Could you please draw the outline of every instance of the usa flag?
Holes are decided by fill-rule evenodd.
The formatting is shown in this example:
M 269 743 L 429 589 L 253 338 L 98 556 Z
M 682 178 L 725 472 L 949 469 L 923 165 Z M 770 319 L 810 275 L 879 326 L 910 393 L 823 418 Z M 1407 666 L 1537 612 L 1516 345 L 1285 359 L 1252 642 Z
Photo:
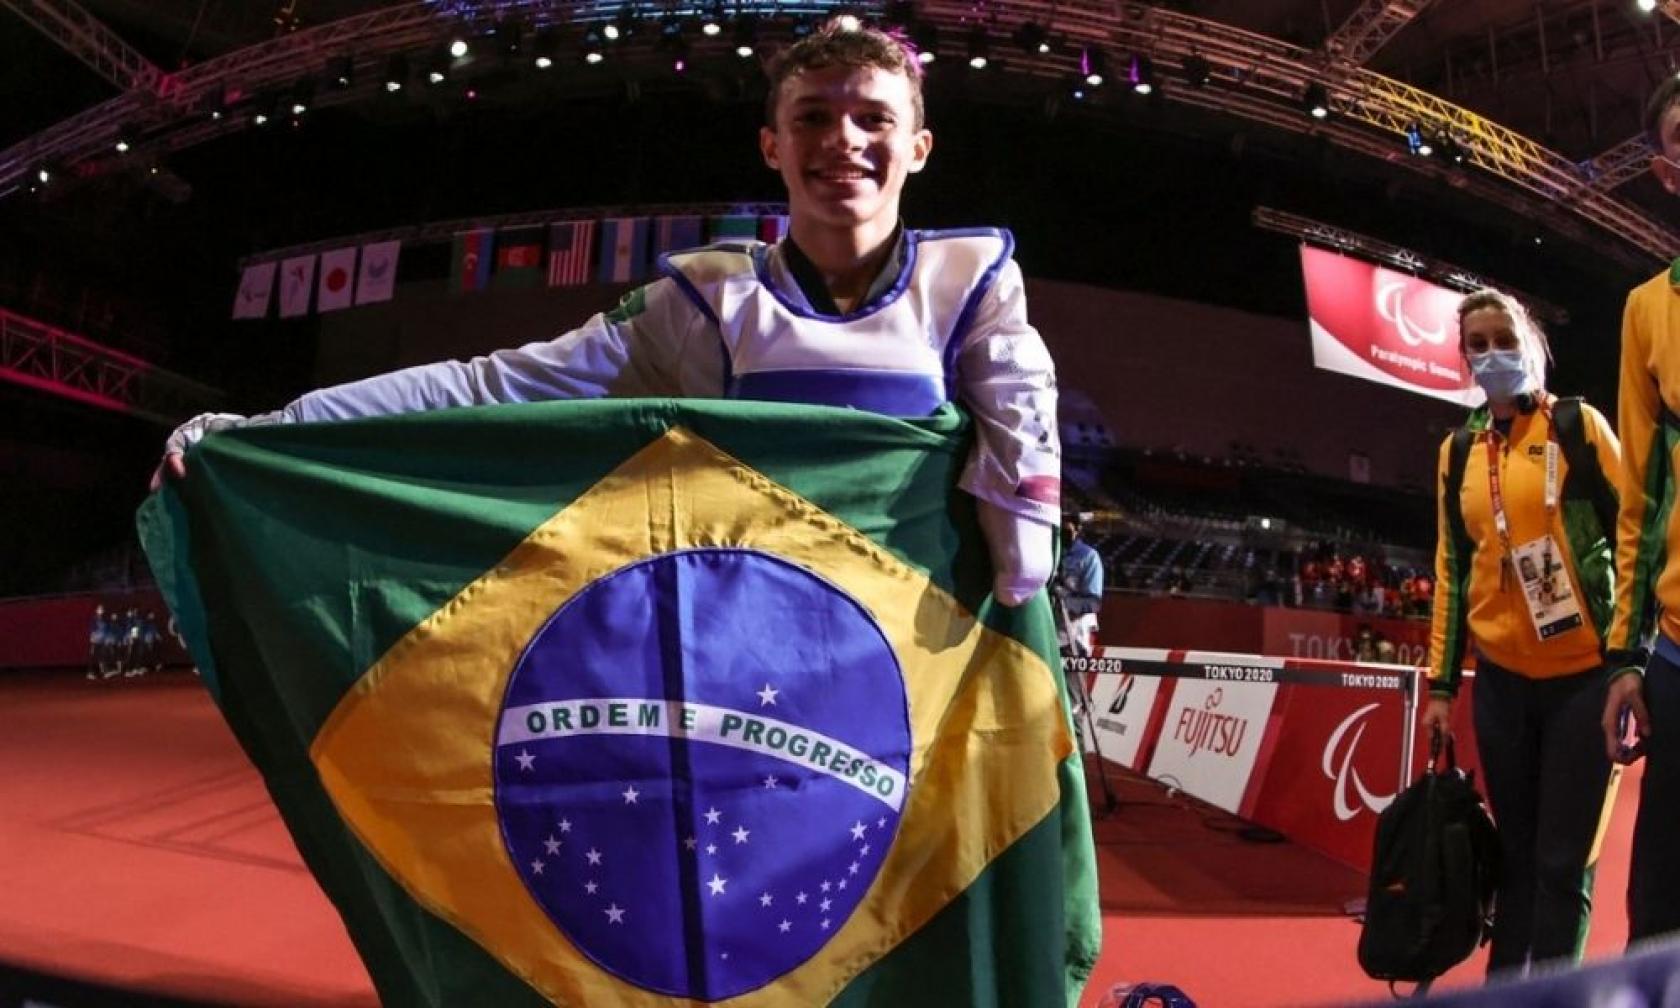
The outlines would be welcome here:
M 547 282 L 549 286 L 579 285 L 588 282 L 595 225 L 593 219 L 550 224 L 550 241 Z

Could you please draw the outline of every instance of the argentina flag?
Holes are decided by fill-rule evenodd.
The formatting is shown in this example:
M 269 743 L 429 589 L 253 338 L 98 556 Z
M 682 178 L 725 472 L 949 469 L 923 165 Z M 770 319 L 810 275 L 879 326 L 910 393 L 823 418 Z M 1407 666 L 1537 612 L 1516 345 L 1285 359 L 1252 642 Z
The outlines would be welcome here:
M 147 500 L 140 514 L 142 541 L 210 690 L 267 784 L 306 861 L 340 912 L 385 1003 L 408 1005 L 1063 1005 L 1075 1001 L 1100 946 L 1089 820 L 1045 600 L 1012 610 L 995 605 L 972 502 L 953 488 L 970 444 L 966 419 L 953 408 L 922 420 L 770 403 L 604 400 L 462 409 L 340 423 L 257 427 L 210 436 L 193 453 L 190 478 Z

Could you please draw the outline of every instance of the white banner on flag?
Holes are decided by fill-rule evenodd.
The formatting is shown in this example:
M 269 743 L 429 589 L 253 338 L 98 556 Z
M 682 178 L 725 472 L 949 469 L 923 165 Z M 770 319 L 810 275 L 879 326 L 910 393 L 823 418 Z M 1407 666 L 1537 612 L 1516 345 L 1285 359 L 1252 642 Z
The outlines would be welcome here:
M 357 248 L 353 246 L 321 253 L 320 272 L 316 303 L 318 312 L 326 312 L 350 307 L 353 303 Z
M 277 265 L 273 260 L 247 266 L 244 270 L 232 310 L 232 319 L 249 319 L 262 318 L 267 315 Z
M 283 260 L 280 265 L 280 317 L 285 318 L 299 317 L 308 313 L 310 304 L 316 256 L 310 255 Z
M 356 291 L 355 303 L 359 305 L 392 300 L 401 244 L 400 239 L 363 245 L 361 252 L 360 268 Z

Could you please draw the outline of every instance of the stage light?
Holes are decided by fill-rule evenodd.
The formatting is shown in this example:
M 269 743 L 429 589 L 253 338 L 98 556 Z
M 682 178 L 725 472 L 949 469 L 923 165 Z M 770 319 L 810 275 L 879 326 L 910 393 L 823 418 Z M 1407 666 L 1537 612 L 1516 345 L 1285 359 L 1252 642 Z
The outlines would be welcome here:
M 1012 39 L 1019 48 L 1026 52 L 1040 55 L 1049 53 L 1051 48 L 1046 31 L 1042 26 L 1035 22 L 1028 21 L 1021 24 L 1012 35 Z
M 721 0 L 711 7 L 702 18 L 700 29 L 702 34 L 708 37 L 714 37 L 721 34 L 725 15 L 724 7 Z
M 447 55 L 439 54 L 433 58 L 428 66 L 426 78 L 429 84 L 434 85 L 442 83 L 448 79 L 451 66 L 451 60 Z
M 1314 81 L 1308 83 L 1303 93 L 1302 105 L 1313 118 L 1321 120 L 1327 118 L 1330 112 L 1328 92 L 1322 83 Z
M 836 19 L 836 27 L 838 31 L 845 32 L 856 32 L 862 30 L 862 24 L 858 17 L 852 14 L 841 14 Z
M 1184 58 L 1182 65 L 1187 82 L 1194 88 L 1204 88 L 1211 79 L 1211 70 L 1210 65 L 1206 58 L 1196 53 L 1192 53 Z
M 119 134 L 113 146 L 115 151 L 120 154 L 127 154 L 131 149 L 132 145 L 126 134 Z
M 603 36 L 609 41 L 616 41 L 629 38 L 636 30 L 636 16 L 632 5 L 622 8 L 617 16 L 603 28 Z
M 400 91 L 406 82 L 409 72 L 406 58 L 401 55 L 397 55 L 390 58 L 387 62 L 384 77 L 384 89 L 389 93 Z
M 1128 78 L 1135 93 L 1142 95 L 1150 95 L 1155 89 L 1156 83 L 1153 62 L 1150 56 L 1143 54 L 1133 54 L 1130 60 Z
M 986 68 L 990 63 L 989 50 L 989 39 L 985 29 L 977 27 L 969 33 L 967 45 L 967 57 L 969 66 L 977 70 Z
M 1450 131 L 1440 133 L 1434 145 L 1444 159 L 1458 165 L 1464 164 L 1468 155 L 1466 149 Z
M 199 110 L 212 121 L 220 121 L 226 114 L 228 105 L 227 98 L 227 89 L 225 84 L 218 84 L 202 94 L 199 100 Z
M 1658 8 L 1658 0 L 1636 0 L 1636 5 L 1639 10 L 1644 13 L 1652 13 Z
M 497 33 L 500 40 L 503 57 L 507 59 L 516 59 L 520 54 L 524 45 L 524 26 L 515 20 L 502 24 Z
M 1428 157 L 1434 154 L 1433 140 L 1424 132 L 1420 123 L 1413 121 L 1407 128 L 1405 134 L 1408 150 L 1413 154 L 1424 157 Z
M 1107 76 L 1105 54 L 1100 50 L 1084 49 L 1081 54 L 1080 67 L 1081 80 L 1090 87 L 1099 87 L 1103 85 Z
M 449 55 L 454 58 L 459 59 L 465 57 L 469 51 L 469 46 L 466 40 L 461 38 L 455 38 L 450 43 L 448 49 Z
M 533 63 L 539 69 L 548 69 L 552 67 L 557 46 L 556 31 L 551 27 L 545 27 L 538 32 L 533 43 L 534 58 Z
M 334 59 L 329 65 L 328 78 L 336 88 L 345 89 L 350 87 L 354 79 L 354 62 L 352 57 L 344 56 Z
M 592 65 L 603 61 L 604 55 L 601 34 L 593 29 L 586 33 L 581 49 L 585 62 Z
M 937 59 L 938 39 L 938 28 L 930 23 L 920 22 L 912 26 L 910 33 L 912 44 L 917 53 L 918 60 L 924 65 L 932 64 Z
M 749 16 L 738 20 L 735 31 L 735 54 L 741 58 L 750 58 L 755 55 L 757 44 L 757 30 L 756 21 Z
M 53 176 L 52 170 L 44 166 L 40 166 L 36 170 L 35 176 L 38 184 L 43 186 L 51 183 Z
M 315 86 L 313 81 L 306 79 L 300 81 L 294 86 L 289 105 L 290 112 L 294 117 L 304 115 L 312 107 L 314 96 Z

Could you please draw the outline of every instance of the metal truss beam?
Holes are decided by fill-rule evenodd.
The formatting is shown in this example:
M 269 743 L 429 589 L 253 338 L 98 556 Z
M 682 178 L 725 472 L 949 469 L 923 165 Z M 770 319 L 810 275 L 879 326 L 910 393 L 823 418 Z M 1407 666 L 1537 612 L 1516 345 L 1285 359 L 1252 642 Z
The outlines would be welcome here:
M 1588 186 L 1596 192 L 1607 193 L 1648 171 L 1652 153 L 1648 140 L 1644 134 L 1640 134 L 1619 143 L 1595 157 L 1585 165 L 1585 172 L 1589 179 Z
M 1567 324 L 1569 316 L 1565 310 L 1540 299 L 1495 283 L 1451 263 L 1430 258 L 1381 240 L 1309 218 L 1264 206 L 1257 206 L 1252 213 L 1253 224 L 1261 229 L 1295 237 L 1306 242 L 1349 253 L 1424 277 L 1443 286 L 1467 293 L 1489 287 L 1503 290 L 1520 300 L 1534 317 L 1553 324 Z
M 918 15 L 941 29 L 943 56 L 959 60 L 968 30 L 981 26 L 1000 41 L 1025 21 L 1037 23 L 1066 43 L 1050 55 L 1013 54 L 1004 61 L 1009 72 L 1063 81 L 1073 78 L 1082 48 L 1109 53 L 1149 53 L 1168 82 L 1168 98 L 1311 134 L 1469 189 L 1641 269 L 1680 253 L 1680 236 L 1632 205 L 1616 199 L 1582 167 L 1511 129 L 1410 85 L 1287 42 L 1157 6 L 1101 0 L 992 0 L 982 11 L 967 0 L 922 0 Z M 466 9 L 416 1 L 349 17 L 227 54 L 174 75 L 167 104 L 150 112 L 157 118 L 154 141 L 162 150 L 187 145 L 243 126 L 243 122 L 207 124 L 193 113 L 205 95 L 223 84 L 250 90 L 280 87 L 319 71 L 329 57 L 352 55 L 372 70 L 385 56 L 437 44 L 453 31 L 486 29 L 492 17 L 524 14 L 588 24 L 611 17 L 618 5 L 596 2 L 558 8 L 547 0 L 516 0 Z M 73 163 L 104 152 L 127 121 L 148 111 L 132 91 L 0 152 L 0 192 L 17 183 L 33 165 L 46 161 Z M 1462 167 L 1404 154 L 1403 137 L 1412 125 L 1452 136 L 1465 152 Z M 1324 84 L 1333 114 L 1324 122 L 1307 117 L 1299 102 L 1309 82 Z M 1185 84 L 1185 62 L 1202 60 L 1212 76 L 1202 89 Z M 1383 9 L 1422 10 L 1428 0 L 1391 0 Z M 693 42 L 697 58 L 704 47 L 728 44 L 714 39 Z M 1634 259 L 1621 241 L 1640 251 L 1644 260 Z M 1665 0 L 1678 11 L 1680 0 Z
M 1431 4 L 1434 0 L 1365 0 L 1324 42 L 1322 50 L 1331 61 L 1345 67 L 1363 67 L 1379 49 L 1402 30 Z
M 71 0 L 0 0 L 26 21 L 122 90 L 157 93 L 167 80 L 166 75 L 119 36 Z
M 170 425 L 191 414 L 213 408 L 223 397 L 221 392 L 159 368 L 144 361 L 0 307 L 0 378 L 76 401 Z

